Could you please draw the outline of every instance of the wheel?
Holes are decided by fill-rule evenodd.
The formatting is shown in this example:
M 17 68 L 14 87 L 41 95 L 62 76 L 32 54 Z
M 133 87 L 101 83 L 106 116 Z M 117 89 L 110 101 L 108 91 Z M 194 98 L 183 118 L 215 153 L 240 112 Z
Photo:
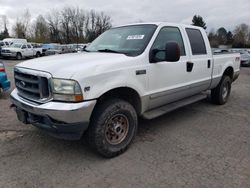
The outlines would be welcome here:
M 41 57 L 41 56 L 40 52 L 37 52 L 36 55 L 37 59 L 39 57 Z
M 116 156 L 125 152 L 128 147 L 131 143 L 135 136 L 137 131 L 138 121 L 136 112 L 132 105 L 125 101 L 118 99 L 112 99 L 114 100 L 109 100 L 97 106 L 91 119 L 90 126 L 87 132 L 87 137 L 89 145 L 98 153 L 103 156 L 107 158 L 111 158 Z
M 17 53 L 16 58 L 17 60 L 21 60 L 22 58 L 22 57 L 21 53 Z
M 223 105 L 228 101 L 231 91 L 231 84 L 232 82 L 229 76 L 223 76 L 219 84 L 216 88 L 211 91 L 211 96 L 212 102 L 219 105 Z

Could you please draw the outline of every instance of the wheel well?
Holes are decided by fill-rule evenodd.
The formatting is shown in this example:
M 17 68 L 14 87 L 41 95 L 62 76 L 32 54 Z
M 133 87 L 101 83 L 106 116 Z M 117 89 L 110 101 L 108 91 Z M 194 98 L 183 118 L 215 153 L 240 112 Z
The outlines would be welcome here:
M 234 75 L 234 71 L 232 67 L 229 67 L 224 71 L 223 76 L 226 75 L 230 77 L 232 81 Z
M 105 93 L 98 99 L 97 104 L 102 103 L 102 102 L 111 98 L 118 98 L 126 101 L 130 103 L 135 109 L 138 115 L 139 114 L 141 113 L 141 100 L 139 94 L 134 89 L 127 87 L 121 87 L 119 88 L 113 89 Z

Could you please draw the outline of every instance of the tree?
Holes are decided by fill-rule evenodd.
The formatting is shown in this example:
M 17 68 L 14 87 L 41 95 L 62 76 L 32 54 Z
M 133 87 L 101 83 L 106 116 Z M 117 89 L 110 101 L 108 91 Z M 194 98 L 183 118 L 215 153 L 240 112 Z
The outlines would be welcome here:
M 233 46 L 236 47 L 243 48 L 247 47 L 247 43 L 249 39 L 249 26 L 245 24 L 241 24 L 235 27 L 237 28 L 234 31 L 234 39 L 233 37 L 234 41 Z
M 56 10 L 52 10 L 50 14 L 49 12 L 47 19 L 49 27 L 50 35 L 50 42 L 61 43 L 62 39 L 61 41 L 62 36 L 61 38 L 60 24 L 61 20 L 60 16 L 60 12 Z
M 216 48 L 218 47 L 219 43 L 218 42 L 216 32 L 215 34 L 214 29 L 213 29 L 209 32 L 208 37 L 208 38 L 210 42 L 211 47 Z
M 217 39 L 219 44 L 222 45 L 226 45 L 227 41 L 227 30 L 223 27 L 222 27 L 218 29 L 217 32 Z
M 9 32 L 7 27 L 8 21 L 7 17 L 4 15 L 2 17 L 2 21 L 4 29 L 0 34 L 0 39 L 8 38 L 9 36 Z
M 231 31 L 228 32 L 226 38 L 227 36 L 227 43 L 225 44 L 229 45 L 232 45 L 234 40 L 233 37 L 233 35 Z
M 42 15 L 39 15 L 36 19 L 35 23 L 33 25 L 34 30 L 32 31 L 33 35 L 33 38 L 34 42 L 42 43 L 44 42 L 48 42 L 49 40 L 49 32 L 48 25 L 45 19 Z
M 98 13 L 93 10 L 91 10 L 88 15 L 85 28 L 86 28 L 85 36 L 87 41 L 87 42 L 91 42 L 101 34 L 105 31 L 111 28 L 112 27 L 111 22 L 111 18 L 103 13 L 104 12 Z
M 28 32 L 30 20 L 31 18 L 31 16 L 28 9 L 26 9 L 26 10 L 22 16 L 21 17 L 21 18 L 16 20 L 16 22 L 13 27 L 14 35 L 19 38 L 28 38 L 29 34 Z
M 207 28 L 206 25 L 206 24 L 202 17 L 198 15 L 195 15 L 192 20 L 192 25 L 201 27 L 205 29 Z

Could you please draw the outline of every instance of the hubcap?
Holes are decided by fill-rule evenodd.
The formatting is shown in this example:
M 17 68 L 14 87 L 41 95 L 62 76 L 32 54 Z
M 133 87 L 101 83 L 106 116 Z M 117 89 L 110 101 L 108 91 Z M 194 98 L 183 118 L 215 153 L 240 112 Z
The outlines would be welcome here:
M 110 118 L 110 119 L 107 123 L 105 127 L 105 134 L 106 140 L 110 143 L 108 144 L 115 145 L 120 144 L 126 137 L 128 133 L 129 127 L 129 122 L 127 117 L 121 114 L 117 114 Z
M 229 84 L 227 83 L 225 83 L 222 91 L 222 96 L 224 100 L 227 98 L 229 90 Z

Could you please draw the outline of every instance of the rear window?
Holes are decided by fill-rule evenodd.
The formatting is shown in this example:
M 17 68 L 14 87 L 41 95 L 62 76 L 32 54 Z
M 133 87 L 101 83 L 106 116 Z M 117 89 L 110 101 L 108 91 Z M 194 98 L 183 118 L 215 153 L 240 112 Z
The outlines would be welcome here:
M 201 30 L 188 28 L 187 27 L 186 31 L 189 38 L 190 44 L 191 44 L 192 54 L 195 55 L 203 55 L 207 54 L 205 43 L 202 35 L 200 31 Z

